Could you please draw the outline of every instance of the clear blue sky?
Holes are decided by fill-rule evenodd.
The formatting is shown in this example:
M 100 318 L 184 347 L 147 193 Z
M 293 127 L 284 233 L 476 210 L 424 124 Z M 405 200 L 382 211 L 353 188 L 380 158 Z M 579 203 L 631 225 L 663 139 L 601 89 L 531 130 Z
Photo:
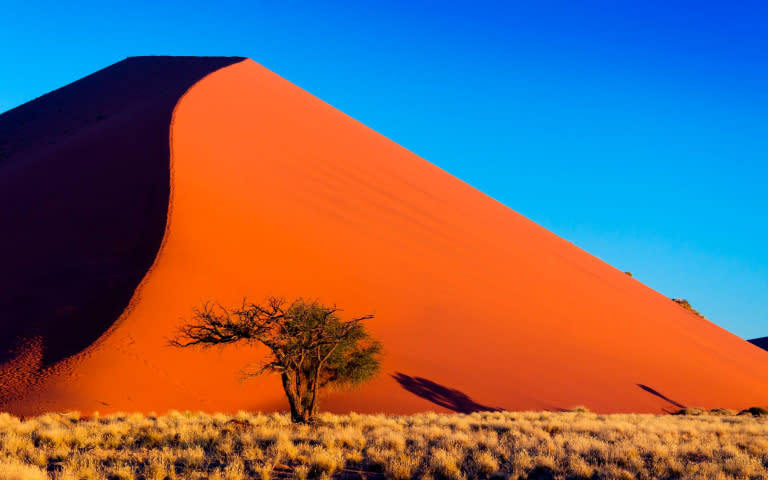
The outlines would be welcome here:
M 4 111 L 133 54 L 238 55 L 251 58 L 523 214 L 666 295 L 686 298 L 712 321 L 746 338 L 768 335 L 768 6 L 765 2 L 575 1 L 486 2 L 350 1 L 199 2 L 195 1 L 69 2 L 4 0 L 0 21 L 0 111 Z

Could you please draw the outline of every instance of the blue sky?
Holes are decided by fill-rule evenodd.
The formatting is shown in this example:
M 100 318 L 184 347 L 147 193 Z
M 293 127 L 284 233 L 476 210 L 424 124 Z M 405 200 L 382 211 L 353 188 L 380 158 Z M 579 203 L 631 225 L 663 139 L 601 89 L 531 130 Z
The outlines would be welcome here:
M 151 54 L 248 56 L 357 119 L 549 229 L 668 296 L 685 297 L 711 320 L 745 338 L 768 335 L 768 40 L 768 4 L 761 2 L 588 1 L 474 2 L 365 1 L 261 2 L 61 2 L 4 0 L 0 24 L 0 111 L 6 110 L 129 56 Z

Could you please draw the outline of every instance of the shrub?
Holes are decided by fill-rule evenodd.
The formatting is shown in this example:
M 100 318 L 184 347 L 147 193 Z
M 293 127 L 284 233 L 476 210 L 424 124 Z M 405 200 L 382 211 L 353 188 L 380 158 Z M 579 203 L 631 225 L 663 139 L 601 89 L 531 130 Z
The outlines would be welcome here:
M 702 408 L 683 408 L 673 413 L 677 415 L 698 416 L 708 414 L 707 410 Z
M 590 411 L 587 407 L 583 406 L 577 406 L 568 410 L 568 412 L 579 413 L 589 413 Z
M 727 416 L 732 416 L 737 414 L 738 413 L 732 410 L 720 408 L 714 408 L 709 411 L 710 415 Z
M 768 416 L 768 410 L 762 407 L 754 406 L 739 412 L 739 415 L 751 415 L 755 417 L 761 417 Z
M 702 314 L 692 307 L 692 306 L 686 299 L 676 298 L 672 298 L 672 301 L 676 303 L 683 308 L 698 316 L 702 318 L 705 318 Z

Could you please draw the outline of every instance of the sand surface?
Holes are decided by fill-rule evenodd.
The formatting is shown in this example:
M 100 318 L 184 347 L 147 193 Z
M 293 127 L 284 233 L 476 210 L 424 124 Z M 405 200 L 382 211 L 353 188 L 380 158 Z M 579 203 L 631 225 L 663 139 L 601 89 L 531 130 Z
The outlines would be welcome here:
M 667 298 L 502 205 L 252 61 L 248 60 L 219 69 L 196 83 L 176 104 L 170 129 L 171 184 L 167 226 L 156 258 L 133 295 L 130 306 L 102 337 L 71 357 L 15 380 L 17 393 L 0 405 L 17 413 L 73 409 L 84 411 L 198 409 L 217 411 L 286 409 L 278 378 L 268 376 L 241 383 L 238 368 L 261 359 L 264 351 L 240 346 L 202 351 L 168 347 L 167 340 L 202 300 L 236 303 L 245 295 L 257 301 L 268 295 L 313 297 L 341 306 L 348 315 L 376 313 L 368 327 L 386 348 L 383 374 L 357 392 L 326 394 L 322 407 L 337 412 L 472 411 L 482 409 L 567 409 L 581 404 L 599 412 L 663 412 L 686 406 L 739 408 L 768 402 L 768 353 L 685 310 Z M 30 353 L 15 360 L 25 365 L 37 357 Z

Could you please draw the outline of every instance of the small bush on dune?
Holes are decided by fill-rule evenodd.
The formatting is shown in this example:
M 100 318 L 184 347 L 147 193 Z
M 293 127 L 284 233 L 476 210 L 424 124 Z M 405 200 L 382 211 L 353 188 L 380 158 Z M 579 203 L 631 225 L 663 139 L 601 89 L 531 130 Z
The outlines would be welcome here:
M 701 313 L 694 308 L 692 306 L 688 300 L 680 298 L 672 298 L 672 301 L 676 303 L 683 308 L 694 314 L 699 317 L 704 318 L 705 318 Z

